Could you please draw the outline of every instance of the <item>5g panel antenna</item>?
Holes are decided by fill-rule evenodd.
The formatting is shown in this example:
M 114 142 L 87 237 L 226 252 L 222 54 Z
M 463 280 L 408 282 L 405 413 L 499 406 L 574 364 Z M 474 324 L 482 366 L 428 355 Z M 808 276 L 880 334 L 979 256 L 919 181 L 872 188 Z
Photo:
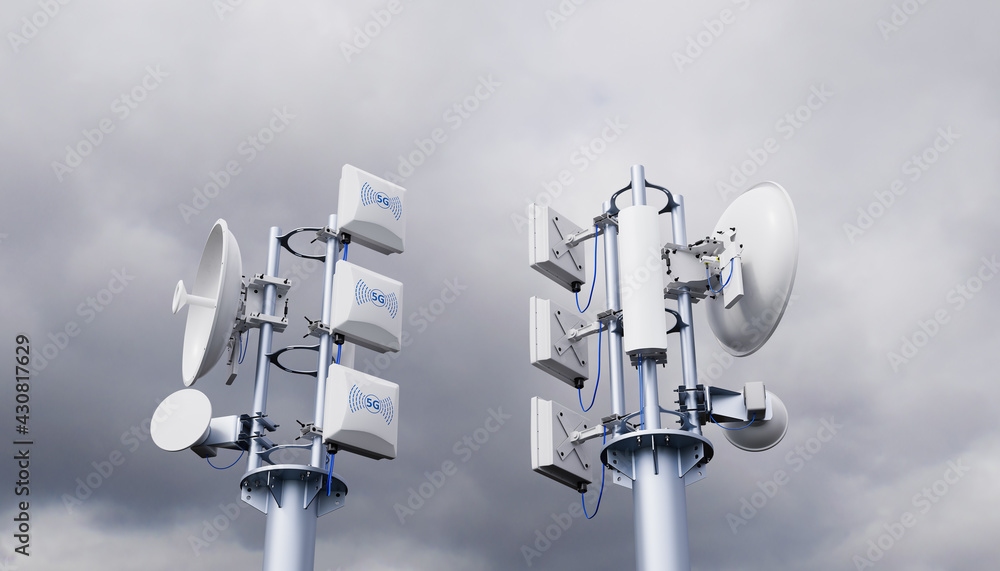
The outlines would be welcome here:
M 746 356 L 758 350 L 769 338 L 777 326 L 787 306 L 796 273 L 798 254 L 798 230 L 796 214 L 789 195 L 780 185 L 772 182 L 765 182 L 752 187 L 734 200 L 719 219 L 714 231 L 722 232 L 735 227 L 735 240 L 742 248 L 741 257 L 743 297 L 728 309 L 722 295 L 708 301 L 707 315 L 711 329 L 725 350 L 735 356 Z
M 588 429 L 592 426 L 583 415 L 556 403 L 533 396 L 531 400 L 531 458 L 533 470 L 567 486 L 582 491 L 592 480 L 590 461 L 598 456 L 592 448 L 593 442 L 573 441 L 573 433 Z
M 402 283 L 348 262 L 339 261 L 333 280 L 333 309 L 332 330 L 343 335 L 347 341 L 378 352 L 397 351 L 401 348 L 402 320 L 401 313 Z
M 174 313 L 189 304 L 183 345 L 182 376 L 185 386 L 190 386 L 199 378 L 203 376 L 219 361 L 235 327 L 241 297 L 242 277 L 242 263 L 239 248 L 236 240 L 223 219 L 219 219 L 214 225 L 204 249 L 193 288 L 189 294 L 186 290 L 183 281 L 179 281 L 175 289 L 172 307 Z
M 405 232 L 404 199 L 405 189 L 350 165 L 345 164 L 342 169 L 339 189 L 338 212 L 340 219 L 340 231 L 351 235 L 352 240 L 384 254 L 403 253 Z
M 395 459 L 397 448 L 398 424 L 399 388 L 397 384 L 333 363 L 328 374 L 325 405 L 323 437 L 325 441 L 353 453 L 376 459 Z
M 202 442 L 208 437 L 212 415 L 212 405 L 207 396 L 195 389 L 183 389 L 168 396 L 157 407 L 150 422 L 150 434 L 154 443 L 163 450 L 174 452 L 184 450 Z
M 582 243 L 571 247 L 566 242 L 568 237 L 583 230 L 549 207 L 532 204 L 529 208 L 529 262 L 530 266 L 570 291 L 578 291 L 585 280 L 585 252 Z
M 578 314 L 548 300 L 532 297 L 530 301 L 529 313 L 530 317 L 530 362 L 536 367 L 577 388 L 582 387 L 584 382 L 589 376 L 588 354 L 589 348 L 589 337 L 570 341 L 569 334 L 572 330 L 584 327 L 586 323 Z
M 783 438 L 787 430 L 788 422 L 788 415 L 786 407 L 780 399 L 770 391 L 766 391 L 767 409 L 769 413 L 769 419 L 761 419 L 755 420 L 748 425 L 744 421 L 719 423 L 730 430 L 724 430 L 726 439 L 735 446 L 746 451 L 755 452 L 767 450 L 778 444 Z

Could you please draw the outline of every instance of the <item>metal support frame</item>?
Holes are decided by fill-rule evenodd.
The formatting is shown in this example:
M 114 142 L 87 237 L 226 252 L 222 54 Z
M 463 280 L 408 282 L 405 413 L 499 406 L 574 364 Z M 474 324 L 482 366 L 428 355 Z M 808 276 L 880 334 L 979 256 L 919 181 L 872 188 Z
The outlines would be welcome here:
M 336 233 L 320 228 L 317 237 L 326 241 L 325 257 L 306 256 L 291 249 L 288 244 L 288 238 L 304 228 L 282 236 L 279 227 L 271 227 L 269 237 L 266 273 L 255 277 L 254 285 L 263 288 L 260 312 L 254 315 L 254 326 L 259 325 L 259 341 L 249 443 L 247 470 L 240 484 L 240 499 L 267 515 L 264 551 L 263 571 L 310 571 L 314 568 L 317 518 L 345 505 L 347 485 L 337 475 L 328 476 L 326 468 L 331 459 L 323 445 L 321 428 L 324 414 L 326 380 L 332 360 L 332 337 L 328 325 L 331 321 L 333 279 L 336 264 L 340 256 L 341 240 Z M 325 260 L 323 303 L 321 319 L 310 324 L 310 334 L 319 336 L 315 399 L 313 427 L 304 436 L 312 441 L 307 445 L 274 445 L 264 435 L 266 431 L 273 431 L 277 426 L 266 419 L 269 368 L 277 359 L 284 350 L 272 352 L 273 332 L 283 330 L 287 322 L 285 315 L 275 316 L 277 301 L 288 289 L 287 281 L 278 279 L 279 254 L 283 246 L 296 256 Z M 309 449 L 311 458 L 309 465 L 273 464 L 270 459 L 271 452 L 281 448 Z M 336 228 L 336 215 L 330 215 L 328 228 Z
M 690 293 L 685 289 L 677 292 L 677 322 L 673 330 L 679 331 L 684 386 L 692 390 L 681 392 L 681 430 L 661 427 L 661 411 L 657 378 L 657 364 L 663 361 L 663 356 L 654 354 L 639 356 L 634 360 L 639 370 L 639 382 L 642 393 L 641 425 L 637 431 L 630 428 L 625 406 L 623 331 L 628 325 L 616 317 L 608 321 L 612 412 L 614 421 L 613 436 L 601 452 L 601 460 L 613 473 L 612 482 L 632 489 L 633 495 L 637 570 L 642 571 L 688 571 L 690 567 L 685 486 L 705 477 L 705 467 L 714 454 L 711 442 L 702 436 L 694 391 L 697 380 Z M 621 309 L 617 227 L 613 216 L 618 211 L 613 199 L 603 204 L 605 215 L 594 222 L 603 226 L 605 257 L 605 279 L 609 312 L 617 316 Z M 686 244 L 683 197 L 668 195 L 668 206 L 664 210 L 670 212 L 675 243 Z M 646 184 L 643 166 L 637 164 L 631 168 L 632 205 L 646 205 Z M 664 311 L 663 307 L 649 307 L 649 311 Z M 578 434 L 580 441 L 592 435 Z

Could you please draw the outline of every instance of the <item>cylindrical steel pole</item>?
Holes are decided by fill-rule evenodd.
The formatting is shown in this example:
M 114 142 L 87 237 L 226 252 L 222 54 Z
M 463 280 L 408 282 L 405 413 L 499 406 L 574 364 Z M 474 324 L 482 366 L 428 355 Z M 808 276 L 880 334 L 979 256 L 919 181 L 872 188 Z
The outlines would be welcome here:
M 259 417 L 266 413 L 266 407 L 271 346 L 273 334 L 273 326 L 269 323 L 263 323 L 260 328 L 255 381 L 252 414 Z M 280 246 L 278 238 L 281 232 L 279 227 L 275 226 L 270 228 L 268 248 L 266 275 L 276 277 L 278 273 Z M 277 294 L 275 285 L 265 285 L 262 314 L 274 316 Z M 262 461 L 260 457 L 261 448 L 257 440 L 252 438 L 250 444 L 247 472 L 260 467 Z M 264 428 L 258 417 L 252 423 L 252 434 L 263 434 Z
M 314 426 L 321 427 L 324 421 L 326 383 L 330 364 L 332 360 L 332 348 L 331 337 L 329 333 L 323 332 L 320 336 L 319 341 L 315 407 L 314 412 Z M 333 280 L 335 272 L 335 267 L 339 257 L 339 239 L 331 238 L 327 239 L 325 255 L 324 289 L 322 305 L 321 320 L 324 325 L 329 325 L 332 321 L 333 289 Z M 311 454 L 311 465 L 323 469 L 326 465 L 326 453 L 322 445 L 322 436 L 317 434 L 313 436 Z M 336 215 L 330 215 L 327 228 L 336 229 Z
M 693 327 L 692 304 L 690 294 L 685 286 L 677 296 L 678 312 L 682 325 L 679 332 L 682 363 L 682 376 L 685 389 L 695 389 L 698 383 L 697 378 L 696 356 Z M 685 214 L 683 196 L 678 195 L 673 197 L 676 205 L 671 212 L 673 240 L 677 245 L 687 246 Z M 691 427 L 690 431 L 698 434 L 702 433 L 696 410 L 697 404 L 696 395 L 690 391 L 685 394 L 684 403 L 689 410 L 687 414 Z
M 678 449 L 665 446 L 655 446 L 653 436 L 643 438 L 644 445 L 634 450 L 634 470 L 633 495 L 637 571 L 689 571 L 690 567 L 684 478 L 678 475 Z M 643 392 L 643 430 L 660 430 L 660 411 L 655 358 L 641 359 L 640 382 Z M 643 166 L 637 165 L 631 169 L 633 205 L 645 205 L 645 180 Z M 664 312 L 663 305 L 648 308 L 648 312 Z M 625 322 L 626 336 L 629 324 Z
M 636 571 L 690 571 L 685 485 L 684 479 L 679 477 L 677 471 L 679 450 L 675 448 L 647 446 L 634 451 L 634 479 L 633 483 L 634 521 L 636 532 Z
M 282 479 L 279 493 L 282 500 L 279 506 L 272 493 L 268 495 L 267 517 L 264 552 L 263 571 L 312 571 L 314 567 L 318 501 L 312 501 L 308 508 L 303 506 L 309 482 L 299 477 Z
M 660 418 L 656 363 L 654 359 L 640 359 L 639 371 L 641 388 L 643 395 L 642 415 L 643 419 L 643 429 L 660 429 Z M 646 194 L 644 168 L 640 165 L 634 165 L 631 170 L 631 177 L 633 206 L 646 206 Z M 663 308 L 649 307 L 648 312 L 663 311 Z M 626 328 L 630 324 L 626 323 Z
M 612 412 L 616 415 L 624 416 L 626 412 L 623 363 L 622 326 L 619 319 L 612 319 L 609 323 L 608 330 L 609 368 Z M 608 309 L 614 311 L 621 311 L 619 275 L 618 246 L 618 229 L 616 224 L 605 221 L 603 235 L 605 255 L 605 270 L 606 296 Z M 608 201 L 603 204 L 605 214 L 611 211 L 612 204 Z M 624 425 L 619 425 L 616 429 L 616 433 L 624 433 Z

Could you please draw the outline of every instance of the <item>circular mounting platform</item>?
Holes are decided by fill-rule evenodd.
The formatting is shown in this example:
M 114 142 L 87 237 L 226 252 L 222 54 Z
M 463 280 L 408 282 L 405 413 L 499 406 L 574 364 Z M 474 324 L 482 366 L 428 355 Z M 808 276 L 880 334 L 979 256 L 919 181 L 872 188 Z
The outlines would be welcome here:
M 682 430 L 670 429 L 656 429 L 631 432 L 617 436 L 602 449 L 600 458 L 605 465 L 616 472 L 612 481 L 617 484 L 630 487 L 637 476 L 636 471 L 635 454 L 641 449 L 672 449 L 676 451 L 674 455 L 676 475 L 684 480 L 686 486 L 706 477 L 704 467 L 714 456 L 714 450 L 710 441 L 703 436 Z M 654 454 L 653 459 L 659 458 L 661 454 Z M 661 469 L 671 469 L 661 464 Z
M 269 497 L 273 499 L 275 504 L 281 508 L 287 505 L 298 505 L 305 510 L 313 501 L 318 501 L 317 510 L 317 517 L 344 506 L 348 489 L 343 480 L 335 473 L 329 478 L 328 473 L 313 466 L 280 464 L 261 467 L 246 473 L 240 483 L 242 500 L 264 513 L 268 513 Z M 291 497 L 286 493 L 284 484 L 289 481 L 305 482 L 304 496 L 295 495 Z M 300 504 L 288 504 L 289 501 L 302 503 Z
M 704 445 L 704 454 L 697 460 L 707 463 L 714 457 L 714 448 L 710 440 L 700 435 L 687 431 L 672 429 L 659 429 L 655 430 L 640 430 L 619 435 L 605 445 L 601 452 L 601 461 L 608 465 L 607 455 L 609 450 L 631 453 L 641 448 L 649 447 L 654 444 L 657 446 L 683 449 L 700 444 Z

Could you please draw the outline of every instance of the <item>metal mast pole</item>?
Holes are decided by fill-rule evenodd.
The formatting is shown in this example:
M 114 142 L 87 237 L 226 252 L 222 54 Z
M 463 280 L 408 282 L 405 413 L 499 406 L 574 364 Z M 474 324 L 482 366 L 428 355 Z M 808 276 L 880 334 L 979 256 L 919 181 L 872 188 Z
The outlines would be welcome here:
M 620 319 L 613 319 L 608 324 L 609 351 L 610 355 L 609 364 L 612 412 L 616 415 L 623 417 L 626 413 L 623 362 L 623 329 Z M 603 236 L 604 240 L 606 296 L 608 309 L 617 312 L 621 310 L 618 251 L 618 229 L 616 224 L 605 218 Z M 610 201 L 603 203 L 605 215 L 612 211 L 612 205 Z M 618 425 L 615 430 L 616 434 L 624 433 L 624 426 Z
M 637 571 L 690 571 L 685 484 L 685 479 L 678 471 L 680 449 L 658 444 L 657 434 L 650 434 L 647 439 L 638 435 L 639 447 L 633 451 L 634 478 L 633 486 L 634 519 L 636 538 Z M 643 412 L 644 424 L 638 434 L 660 431 L 660 409 L 655 358 L 640 360 L 640 382 L 644 394 Z M 644 169 L 640 164 L 631 169 L 633 206 L 646 204 Z M 649 307 L 648 312 L 663 312 L 663 307 Z
M 251 435 L 263 436 L 264 430 L 262 418 L 266 413 L 266 407 L 269 373 L 269 357 L 272 347 L 273 325 L 265 321 L 260 328 L 252 413 L 254 417 Z M 279 263 L 280 245 L 278 238 L 281 231 L 279 227 L 275 226 L 270 228 L 268 243 L 267 265 L 266 270 L 268 276 L 277 276 Z M 247 473 L 260 467 L 262 460 L 260 455 L 262 451 L 258 438 L 251 438 L 248 460 Z M 274 315 L 276 302 L 276 286 L 268 284 L 264 289 L 264 299 L 262 312 L 267 315 Z
M 286 445 L 285 448 L 310 448 L 312 455 L 312 465 L 272 464 L 267 457 L 269 450 L 263 439 L 265 428 L 275 426 L 265 419 L 268 373 L 270 364 L 273 326 L 265 322 L 261 327 L 254 392 L 253 424 L 248 469 L 241 482 L 241 499 L 265 514 L 267 518 L 262 571 L 311 571 L 314 567 L 317 518 L 342 506 L 347 490 L 342 481 L 334 476 L 327 491 L 321 435 L 315 435 L 311 445 Z M 319 348 L 319 366 L 317 372 L 316 427 L 322 420 L 326 377 L 330 360 L 330 335 L 323 333 Z M 337 257 L 339 242 L 335 237 L 328 237 L 327 243 L 323 309 L 324 324 L 329 324 L 331 303 L 333 270 Z M 271 227 L 268 247 L 267 276 L 277 277 L 280 228 Z M 274 316 L 277 295 L 276 286 L 269 284 L 264 289 L 263 314 Z M 335 226 L 335 216 L 330 216 L 330 223 Z
M 324 420 L 326 385 L 330 364 L 333 361 L 331 335 L 324 330 L 319 337 L 316 395 L 314 414 L 314 426 L 321 427 Z M 340 240 L 328 235 L 326 245 L 324 275 L 324 287 L 321 320 L 323 324 L 328 325 L 332 322 L 333 288 L 333 279 L 335 272 L 335 267 L 340 255 L 339 250 Z M 322 443 L 323 439 L 321 434 L 314 434 L 311 452 L 311 465 L 321 469 L 325 466 L 326 454 Z M 327 227 L 331 230 L 337 228 L 337 220 L 336 215 L 330 215 Z
M 681 322 L 681 327 L 679 332 L 682 361 L 682 376 L 685 388 L 689 389 L 684 395 L 685 404 L 689 412 L 687 414 L 691 433 L 702 434 L 696 410 L 697 406 L 696 396 L 693 390 L 697 385 L 697 373 L 691 297 L 688 288 L 683 287 L 677 297 L 678 312 Z M 683 196 L 678 195 L 674 197 L 675 206 L 671 211 L 673 242 L 682 246 L 687 244 L 684 202 Z

